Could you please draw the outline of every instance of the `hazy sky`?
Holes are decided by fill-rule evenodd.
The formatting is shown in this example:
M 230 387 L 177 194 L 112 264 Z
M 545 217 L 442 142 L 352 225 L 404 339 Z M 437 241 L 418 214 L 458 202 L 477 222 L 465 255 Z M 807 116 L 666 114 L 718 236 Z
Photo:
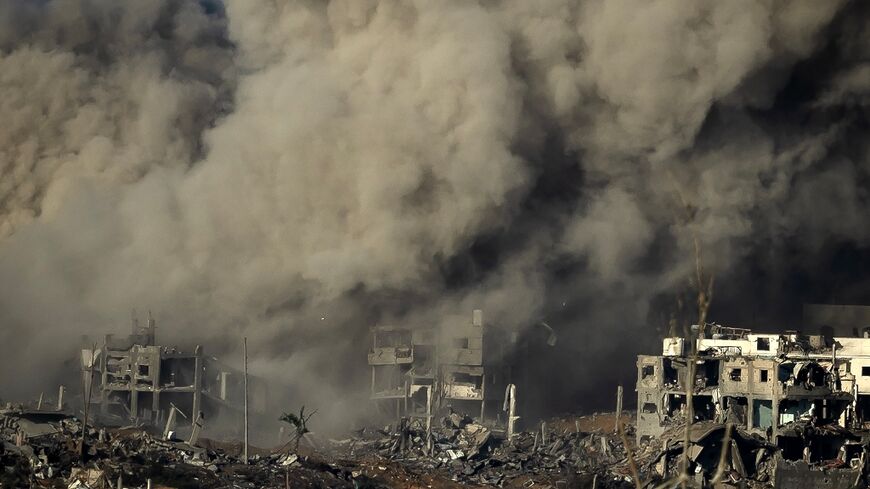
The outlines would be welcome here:
M 280 379 L 309 396 L 341 413 L 365 386 L 365 334 L 375 322 L 444 327 L 470 320 L 472 308 L 483 308 L 490 323 L 514 329 L 548 317 L 581 369 L 618 353 L 629 359 L 654 336 L 693 269 L 691 236 L 699 235 L 707 268 L 717 274 L 725 318 L 777 311 L 761 302 L 800 303 L 791 281 L 823 272 L 842 249 L 864 249 L 868 239 L 866 111 L 870 83 L 868 11 L 860 2 L 800 0 L 396 1 L 355 0 L 182 2 L 163 0 L 4 0 L 0 10 L 0 396 L 25 392 L 10 385 L 20 376 L 50 377 L 41 354 L 64 355 L 86 335 L 126 331 L 130 309 L 154 311 L 162 339 L 210 344 L 212 352 L 229 354 L 248 335 L 257 371 Z M 564 397 L 571 398 L 623 374 L 566 376 Z

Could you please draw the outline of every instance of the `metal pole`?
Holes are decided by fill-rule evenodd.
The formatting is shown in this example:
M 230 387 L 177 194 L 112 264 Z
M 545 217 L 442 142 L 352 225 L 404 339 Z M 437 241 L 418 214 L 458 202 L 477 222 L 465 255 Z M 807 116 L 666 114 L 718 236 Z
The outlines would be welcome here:
M 247 339 L 245 336 L 243 341 L 244 349 L 244 449 L 243 456 L 246 464 L 248 460 L 248 445 L 249 441 L 248 418 L 248 366 L 247 343 Z

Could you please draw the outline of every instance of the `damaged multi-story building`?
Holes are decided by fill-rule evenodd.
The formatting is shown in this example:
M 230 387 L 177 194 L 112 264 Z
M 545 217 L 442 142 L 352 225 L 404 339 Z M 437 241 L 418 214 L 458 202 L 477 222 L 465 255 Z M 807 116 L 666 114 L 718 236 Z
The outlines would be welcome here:
M 192 426 L 235 427 L 241 431 L 241 419 L 245 401 L 244 374 L 219 362 L 216 358 L 205 355 L 200 344 L 187 351 L 174 347 L 157 345 L 155 321 L 149 316 L 144 327 L 133 317 L 132 332 L 124 335 L 106 334 L 102 343 L 95 348 L 83 349 L 81 355 L 83 379 L 92 413 L 107 423 L 130 421 L 158 426 L 163 426 L 171 415 L 182 431 Z M 248 402 L 251 413 L 263 412 L 266 408 L 268 391 L 259 379 L 250 377 L 248 381 Z
M 434 409 L 447 406 L 479 416 L 480 423 L 496 417 L 501 410 L 511 370 L 505 359 L 508 343 L 506 336 L 487 326 L 481 310 L 474 310 L 470 323 L 442 329 L 384 326 L 375 326 L 372 331 L 372 347 L 367 358 L 371 369 L 371 397 L 380 410 L 390 415 L 416 417 L 431 421 Z
M 870 427 L 870 334 L 859 337 L 829 337 L 788 332 L 784 334 L 757 334 L 745 329 L 708 325 L 695 341 L 695 351 L 685 338 L 677 337 L 664 338 L 661 355 L 639 355 L 637 363 L 637 436 L 640 441 L 661 436 L 670 426 L 686 421 L 687 413 L 692 412 L 692 422 L 711 421 L 721 423 L 730 422 L 738 429 L 762 437 L 777 447 L 779 460 L 795 464 L 805 463 L 806 473 L 802 477 L 815 477 L 819 473 L 808 469 L 815 464 L 829 468 L 840 467 L 860 472 L 863 468 L 867 435 L 866 428 Z M 793 475 L 794 465 L 779 462 L 777 472 L 782 481 Z M 691 397 L 691 410 L 687 409 L 687 397 Z

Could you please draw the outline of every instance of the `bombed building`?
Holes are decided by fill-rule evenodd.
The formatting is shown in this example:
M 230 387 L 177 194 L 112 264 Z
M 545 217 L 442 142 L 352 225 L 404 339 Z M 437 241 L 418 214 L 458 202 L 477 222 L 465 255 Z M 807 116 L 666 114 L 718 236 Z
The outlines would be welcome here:
M 702 426 L 722 426 L 727 423 L 740 432 L 765 440 L 775 450 L 773 470 L 782 481 L 802 481 L 820 484 L 829 477 L 848 487 L 863 474 L 870 435 L 870 412 L 868 408 L 870 381 L 870 337 L 826 337 L 819 335 L 754 333 L 747 329 L 726 327 L 713 324 L 701 329 L 694 345 L 684 337 L 671 337 L 663 339 L 661 355 L 639 355 L 637 362 L 637 437 L 640 442 L 662 438 L 672 426 L 695 422 Z M 842 469 L 831 474 L 830 469 Z
M 475 310 L 469 323 L 444 330 L 375 326 L 372 331 L 372 347 L 367 359 L 371 369 L 371 398 L 379 409 L 399 417 L 406 415 L 431 419 L 435 409 L 448 406 L 474 414 L 483 423 L 488 417 L 495 418 L 502 412 L 506 389 L 511 380 L 511 367 L 508 356 L 512 338 L 485 325 L 483 310 Z
M 111 425 L 144 424 L 175 431 L 186 438 L 194 430 L 203 430 L 212 436 L 240 437 L 242 426 L 239 422 L 246 407 L 260 419 L 267 412 L 268 390 L 262 379 L 252 376 L 246 377 L 243 372 L 228 366 L 205 353 L 202 346 L 197 345 L 189 352 L 173 346 L 161 346 L 157 341 L 155 321 L 149 316 L 143 327 L 134 316 L 131 334 L 106 334 L 102 343 L 81 351 L 82 382 L 85 387 L 83 404 L 88 404 L 89 411 L 99 423 Z

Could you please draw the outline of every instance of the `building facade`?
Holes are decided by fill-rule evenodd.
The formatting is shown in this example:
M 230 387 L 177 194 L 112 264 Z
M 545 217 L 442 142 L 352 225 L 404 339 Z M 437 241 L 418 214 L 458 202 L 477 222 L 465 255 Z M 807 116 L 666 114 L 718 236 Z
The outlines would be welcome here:
M 367 356 L 371 371 L 371 398 L 383 413 L 398 417 L 422 418 L 430 423 L 435 409 L 448 406 L 479 417 L 481 423 L 501 410 L 511 370 L 506 362 L 508 341 L 495 330 L 485 325 L 482 311 L 475 309 L 470 323 L 439 331 L 429 328 L 408 328 L 389 326 L 378 326 L 372 329 L 372 348 Z
M 202 346 L 196 345 L 191 352 L 156 344 L 156 330 L 154 320 L 149 318 L 143 328 L 134 318 L 131 335 L 107 334 L 102 344 L 95 349 L 82 349 L 81 358 L 87 403 L 92 405 L 91 412 L 107 423 L 139 423 L 162 426 L 173 409 L 182 414 L 176 418 L 182 431 L 197 422 L 213 428 L 242 426 L 240 421 L 244 407 L 244 374 L 221 363 L 215 358 L 204 355 Z M 268 390 L 259 379 L 248 377 L 248 401 L 250 411 L 256 413 L 266 410 Z

